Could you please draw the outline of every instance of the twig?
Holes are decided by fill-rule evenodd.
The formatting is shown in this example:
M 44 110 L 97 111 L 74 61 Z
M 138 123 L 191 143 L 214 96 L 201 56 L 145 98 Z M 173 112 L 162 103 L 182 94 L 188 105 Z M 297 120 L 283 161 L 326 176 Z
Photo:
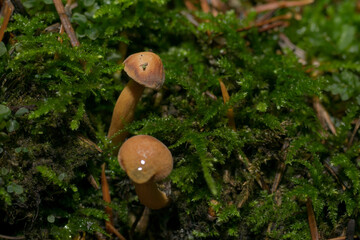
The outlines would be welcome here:
M 84 137 L 85 136 L 79 135 L 78 134 L 78 138 L 85 143 L 86 143 L 94 148 L 100 153 L 102 153 L 102 149 L 95 143 L 89 139 Z
M 236 131 L 236 126 L 234 118 L 234 113 L 232 108 L 228 108 L 227 112 L 228 122 L 229 127 Z M 222 94 L 223 100 L 224 103 L 226 104 L 230 99 L 229 94 L 227 90 L 225 85 L 221 79 L 219 79 L 220 86 Z
M 350 219 L 347 225 L 346 235 L 346 239 L 349 240 L 354 240 L 355 234 L 355 228 L 356 222 L 355 224 L 355 219 Z
M 14 10 L 15 9 L 13 4 L 12 4 L 10 0 L 5 0 L 1 9 L 1 13 L 0 15 L 3 16 L 3 22 L 0 28 L 0 41 L 2 41 L 3 37 L 11 16 Z
M 210 7 L 207 0 L 200 0 L 200 2 L 201 8 L 204 13 L 209 13 L 210 11 Z
M 277 21 L 279 22 L 275 22 L 271 24 L 267 25 L 263 27 L 258 30 L 260 32 L 264 32 L 272 29 L 278 27 L 287 27 L 291 24 L 289 22 L 285 21 Z
M 67 2 L 64 8 L 65 12 L 68 15 L 66 16 L 71 16 L 71 10 L 73 9 L 72 4 L 72 0 L 67 0 Z M 64 26 L 65 25 L 61 24 L 59 33 L 62 34 L 65 32 Z M 62 38 L 60 41 L 62 42 Z M 76 4 L 75 4 L 76 6 L 78 5 Z
M 14 240 L 18 240 L 25 239 L 25 236 L 18 236 L 16 237 L 4 235 L 0 234 L 0 239 L 5 239 Z
M 282 8 L 286 8 L 290 7 L 301 6 L 310 4 L 314 2 L 314 0 L 301 0 L 299 1 L 281 1 L 273 2 L 261 5 L 256 6 L 255 9 L 256 12 L 259 13 L 266 11 L 279 9 Z
M 141 217 L 137 223 L 135 230 L 135 232 L 139 233 L 140 237 L 144 236 L 146 232 L 148 226 L 150 215 L 151 210 L 147 207 L 145 206 Z
M 286 48 L 290 48 L 297 57 L 302 65 L 306 65 L 307 64 L 306 57 L 306 53 L 304 50 L 300 48 L 290 41 L 290 40 L 284 33 L 280 33 L 279 36 L 279 44 L 282 49 Z
M 103 163 L 101 167 L 102 168 L 101 179 L 101 185 L 102 189 L 103 199 L 106 203 L 111 203 L 111 199 L 109 191 L 109 187 L 108 183 L 106 179 L 105 170 L 105 163 Z M 110 229 L 108 224 L 113 224 L 113 215 L 112 210 L 109 206 L 105 206 L 105 211 L 106 213 L 109 217 L 109 221 L 105 221 L 107 233 L 108 232 L 110 233 L 112 232 Z
M 238 32 L 245 31 L 255 27 L 260 27 L 277 21 L 284 20 L 288 20 L 292 18 L 292 14 L 290 13 L 289 13 L 282 15 L 278 16 L 268 19 L 261 21 L 246 27 L 240 28 L 236 30 Z
M 270 193 L 270 191 L 269 187 L 263 179 L 260 173 L 256 172 L 254 167 L 247 157 L 245 156 L 244 158 L 241 154 L 237 154 L 238 159 L 243 162 L 246 166 L 246 167 L 250 174 L 255 175 L 255 178 L 257 182 L 262 189 L 268 191 L 266 192 Z
M 206 92 L 205 90 L 205 95 L 206 95 L 213 100 L 217 100 L 217 98 L 214 94 L 207 90 Z
M 360 118 L 356 120 L 355 128 L 354 129 L 350 139 L 348 143 L 347 149 L 348 148 L 350 148 L 352 144 L 357 131 L 358 131 L 358 130 L 360 126 Z
M 325 167 L 330 173 L 330 174 L 334 176 L 334 177 L 341 186 L 344 191 L 348 188 L 342 183 L 342 182 L 337 175 L 337 174 L 333 168 L 328 162 L 326 159 L 323 164 Z
M 311 198 L 308 198 L 306 204 L 307 212 L 308 216 L 308 220 L 310 229 L 311 237 L 312 240 L 319 240 L 319 235 L 316 223 L 315 215 L 313 210 L 312 203 L 310 199 Z
M 327 129 L 326 125 L 328 126 L 331 132 L 335 135 L 336 135 L 336 130 L 334 125 L 331 120 L 330 116 L 326 110 L 320 102 L 319 98 L 315 96 L 313 99 L 313 106 L 322 125 L 324 129 Z
M 87 179 L 88 179 L 89 183 L 91 184 L 94 189 L 99 190 L 100 188 L 94 178 L 92 174 L 90 174 Z
M 282 197 L 281 192 L 280 190 L 276 190 L 275 194 L 274 195 L 274 200 L 276 205 L 279 206 L 281 205 L 282 201 Z M 269 235 L 274 226 L 274 222 L 271 221 L 268 225 L 267 230 L 267 232 Z M 270 237 L 266 236 L 265 240 L 268 240 L 269 238 Z M 273 209 L 276 210 L 275 206 L 274 205 Z
M 225 3 L 221 0 L 210 0 L 210 3 L 212 7 L 222 12 L 225 12 L 228 8 Z
M 237 202 L 237 208 L 243 208 L 241 207 L 245 204 L 249 197 L 250 196 L 249 185 L 248 181 L 247 181 L 245 182 L 244 182 L 243 186 L 244 186 L 239 196 L 240 197 L 242 197 L 240 201 Z
M 348 238 L 346 236 L 342 236 L 340 237 L 339 237 L 328 239 L 326 240 L 345 240 Z M 354 238 L 358 239 L 358 238 L 355 234 Z
M 121 240 L 126 240 L 124 236 L 119 232 L 118 231 L 111 223 L 106 223 L 106 225 L 107 229 L 108 229 L 113 233 Z
M 186 11 L 181 11 L 181 14 L 188 19 L 189 22 L 193 24 L 193 25 L 197 27 L 199 26 L 199 22 L 197 21 L 193 15 Z
M 274 193 L 277 189 L 279 185 L 284 172 L 286 167 L 285 162 L 286 158 L 286 154 L 285 150 L 287 149 L 289 145 L 289 141 L 286 140 L 283 145 L 282 148 L 282 152 L 284 152 L 284 154 L 283 159 L 281 159 L 277 168 L 278 168 L 276 174 L 274 178 L 274 181 L 271 189 L 271 193 Z
M 191 11 L 195 11 L 198 10 L 196 6 L 194 6 L 194 4 L 189 0 L 184 0 L 184 3 L 187 9 Z
M 58 13 L 62 24 L 66 32 L 70 39 L 70 42 L 73 47 L 76 47 L 80 45 L 73 28 L 68 17 L 65 12 L 65 9 L 63 5 L 61 0 L 53 0 L 55 7 Z

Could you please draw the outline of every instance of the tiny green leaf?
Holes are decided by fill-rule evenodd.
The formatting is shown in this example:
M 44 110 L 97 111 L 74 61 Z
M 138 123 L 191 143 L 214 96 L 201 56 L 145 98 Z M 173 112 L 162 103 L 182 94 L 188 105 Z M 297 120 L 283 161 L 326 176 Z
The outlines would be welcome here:
M 13 185 L 13 189 L 16 195 L 17 194 L 18 195 L 23 193 L 24 190 L 22 186 L 19 185 L 14 183 Z
M 2 42 L 0 42 L 0 57 L 4 55 L 7 51 L 5 44 Z
M 23 108 L 18 109 L 15 114 L 16 117 L 22 116 L 23 115 L 29 113 L 29 110 L 27 108 L 21 107 Z
M 10 117 L 11 111 L 8 107 L 4 105 L 0 105 L 0 121 L 7 118 L 9 115 Z
M 87 19 L 85 15 L 78 13 L 74 13 L 72 17 L 72 21 L 73 21 L 79 24 L 85 24 L 87 21 Z
M 54 215 L 50 215 L 47 217 L 47 221 L 50 223 L 54 223 L 55 221 L 55 216 Z
M 10 171 L 6 168 L 1 168 L 0 172 L 1 176 L 2 174 L 3 176 L 8 174 L 9 172 Z
M 22 147 L 17 147 L 19 148 L 15 148 L 15 153 L 20 153 L 22 149 Z
M 64 180 L 65 176 L 66 178 L 66 173 L 61 173 L 58 177 L 58 178 L 60 181 Z
M 6 127 L 8 128 L 6 129 L 10 132 L 13 132 L 17 130 L 19 127 L 19 123 L 15 120 L 9 120 Z
M 13 185 L 8 185 L 7 188 L 7 192 L 9 193 L 13 193 L 14 191 Z
M 266 103 L 262 102 L 260 103 L 256 106 L 256 109 L 261 112 L 266 112 L 267 111 L 267 107 L 268 107 Z
M 89 7 L 93 5 L 95 1 L 96 0 L 84 0 L 84 2 L 83 2 L 85 7 Z

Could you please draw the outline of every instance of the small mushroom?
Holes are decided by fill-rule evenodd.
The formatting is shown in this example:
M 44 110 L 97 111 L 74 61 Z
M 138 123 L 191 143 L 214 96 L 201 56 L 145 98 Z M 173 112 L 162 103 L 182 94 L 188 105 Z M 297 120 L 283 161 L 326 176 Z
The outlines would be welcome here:
M 112 139 L 113 146 L 116 146 L 126 138 L 127 133 L 123 132 L 115 136 L 114 136 L 119 130 L 123 129 L 125 125 L 133 120 L 135 109 L 138 102 L 143 92 L 145 87 L 151 88 L 157 90 L 161 88 L 165 80 L 165 73 L 163 65 L 159 56 L 151 52 L 140 52 L 130 55 L 124 62 L 124 70 L 131 79 L 121 93 L 115 105 L 107 137 Z
M 165 145 L 154 137 L 146 135 L 138 135 L 128 139 L 128 140 L 124 142 L 119 151 L 118 156 L 118 160 L 120 165 L 125 171 L 129 177 L 133 182 L 135 186 L 135 190 L 141 203 L 151 209 L 159 209 L 165 207 L 169 204 L 170 200 L 165 193 L 159 190 L 155 182 L 161 181 L 169 175 L 173 167 L 173 159 L 171 153 Z

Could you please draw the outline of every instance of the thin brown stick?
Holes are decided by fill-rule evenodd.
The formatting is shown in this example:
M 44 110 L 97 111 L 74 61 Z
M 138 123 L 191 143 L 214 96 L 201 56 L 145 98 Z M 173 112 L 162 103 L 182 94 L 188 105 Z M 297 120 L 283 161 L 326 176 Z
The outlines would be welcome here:
M 80 140 L 85 143 L 89 145 L 95 149 L 100 153 L 102 153 L 102 149 L 95 143 L 89 139 L 81 135 L 78 135 L 79 140 Z
M 288 20 L 292 18 L 292 14 L 290 13 L 289 13 L 282 15 L 278 16 L 268 19 L 258 22 L 257 22 L 246 27 L 240 28 L 236 30 L 238 32 L 245 31 L 255 27 L 260 27 L 277 21 L 284 20 Z
M 322 125 L 324 129 L 327 129 L 326 125 L 327 126 L 328 126 L 331 132 L 335 135 L 336 135 L 336 129 L 334 125 L 331 120 L 330 116 L 326 110 L 320 102 L 319 98 L 315 96 L 314 98 L 313 96 L 313 106 Z
M 286 8 L 298 6 L 302 6 L 310 4 L 314 2 L 314 0 L 302 0 L 300 1 L 281 1 L 273 2 L 261 5 L 256 6 L 255 9 L 256 12 L 259 13 L 266 11 L 274 10 L 282 8 Z
M 70 5 L 72 4 L 72 0 L 67 0 L 67 2 L 64 9 L 66 13 L 66 9 L 67 10 L 70 10 L 68 12 L 71 12 L 71 10 L 68 9 L 70 9 Z M 59 33 L 62 34 L 65 32 L 65 29 L 63 24 L 61 24 Z M 59 40 L 62 44 L 62 38 L 61 38 Z
M 256 171 L 255 167 L 252 164 L 246 156 L 243 157 L 241 154 L 237 154 L 238 159 L 245 164 L 247 169 L 250 174 L 255 175 L 255 179 L 259 185 L 262 189 L 268 191 L 266 192 L 270 193 L 270 191 L 269 187 L 262 177 L 260 173 Z
M 316 222 L 315 215 L 313 209 L 311 200 L 308 198 L 306 203 L 308 218 L 309 225 L 310 229 L 311 237 L 312 240 L 319 240 L 319 235 Z
M 149 222 L 150 217 L 151 209 L 145 206 L 141 217 L 136 225 L 135 232 L 137 232 L 142 238 L 145 235 Z
M 279 44 L 282 49 L 286 48 L 290 48 L 297 57 L 302 65 L 306 65 L 307 64 L 306 57 L 306 52 L 302 49 L 297 46 L 293 43 L 291 41 L 284 33 L 280 33 L 279 36 Z
M 113 233 L 121 240 L 126 240 L 126 238 L 119 232 L 118 231 L 111 223 L 107 223 L 106 225 L 107 229 L 108 229 Z
M 213 100 L 217 100 L 217 98 L 214 94 L 207 90 L 206 92 L 205 90 L 205 95 L 206 95 Z
M 242 190 L 239 197 L 242 197 L 240 201 L 238 201 L 237 206 L 238 209 L 243 207 L 242 206 L 246 203 L 246 202 L 248 199 L 250 195 L 249 185 L 248 182 L 246 182 L 242 185 L 245 186 Z
M 187 9 L 191 11 L 195 11 L 198 10 L 196 6 L 189 0 L 184 0 L 184 3 Z
M 207 0 L 200 0 L 200 2 L 201 8 L 204 13 L 209 13 L 210 11 L 210 7 Z M 211 33 L 208 29 L 207 34 L 209 37 L 211 34 Z M 204 21 L 207 22 L 208 22 L 208 20 Z
M 101 167 L 102 168 L 101 179 L 101 185 L 103 197 L 103 200 L 107 203 L 111 203 L 111 199 L 109 191 L 109 186 L 106 178 L 105 171 L 105 163 L 103 163 Z M 112 210 L 109 206 L 105 206 L 105 211 L 106 213 L 109 217 L 109 221 L 105 221 L 107 233 L 108 232 L 109 233 L 113 232 L 109 229 L 108 223 L 113 224 L 113 215 Z
M 5 31 L 9 22 L 11 16 L 14 10 L 15 9 L 13 4 L 12 4 L 10 0 L 5 0 L 1 9 L 1 13 L 0 15 L 3 16 L 3 22 L 0 28 L 0 40 L 1 42 L 4 36 L 5 32 Z
M 200 0 L 200 2 L 201 8 L 203 12 L 208 13 L 210 12 L 210 7 L 207 0 Z
M 69 36 L 71 45 L 74 47 L 80 46 L 80 43 L 77 38 L 75 32 L 67 15 L 66 15 L 64 6 L 61 0 L 53 0 L 55 7 L 58 13 L 62 24 L 68 36 Z
M 277 21 L 279 22 L 275 22 L 271 24 L 267 25 L 263 27 L 258 30 L 259 32 L 263 32 L 279 27 L 287 27 L 291 24 L 289 22 L 285 21 Z
M 284 172 L 286 167 L 285 162 L 286 158 L 286 154 L 285 150 L 287 149 L 289 145 L 289 141 L 286 140 L 283 145 L 282 148 L 282 152 L 284 152 L 284 154 L 277 167 L 277 171 L 275 177 L 274 176 L 274 181 L 271 189 L 271 193 L 273 193 L 276 191 L 277 191 L 279 185 Z
M 20 240 L 25 239 L 25 236 L 16 236 L 16 237 L 4 235 L 0 234 L 0 239 L 4 239 L 15 240 Z
M 344 191 L 348 188 L 342 183 L 342 182 L 337 175 L 337 174 L 329 164 L 325 161 L 323 164 L 325 167 L 329 172 L 336 180 L 341 186 Z
M 357 131 L 358 131 L 358 130 L 360 126 L 360 119 L 357 119 L 355 126 L 355 127 L 351 136 L 350 140 L 349 140 L 347 148 L 350 148 L 352 144 Z
M 232 108 L 228 108 L 227 112 L 228 122 L 229 127 L 236 131 L 236 126 L 234 117 L 234 113 Z M 230 97 L 225 85 L 221 79 L 219 79 L 220 86 L 224 103 L 226 104 L 230 99 Z
M 345 236 L 341 236 L 339 237 L 328 239 L 326 240 L 345 240 L 348 238 Z M 354 238 L 358 239 L 358 238 L 355 234 Z

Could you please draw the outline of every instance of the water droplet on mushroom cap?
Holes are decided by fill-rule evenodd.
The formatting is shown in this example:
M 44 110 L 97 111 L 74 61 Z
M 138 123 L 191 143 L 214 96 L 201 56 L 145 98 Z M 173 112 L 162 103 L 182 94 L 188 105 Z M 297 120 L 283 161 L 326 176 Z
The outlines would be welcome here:
M 128 75 L 131 78 L 138 83 L 146 87 L 158 90 L 163 84 L 165 80 L 165 73 L 163 65 L 161 60 L 159 56 L 151 52 L 140 52 L 131 55 L 125 59 L 124 64 L 124 70 Z
M 147 135 L 139 135 L 130 138 L 126 141 L 124 143 L 119 150 L 118 159 L 120 166 L 125 170 L 128 175 L 130 179 L 136 183 L 141 184 L 146 182 L 152 179 L 156 182 L 161 180 L 167 177 L 170 173 L 173 167 L 173 161 L 171 153 L 164 144 L 155 138 Z

